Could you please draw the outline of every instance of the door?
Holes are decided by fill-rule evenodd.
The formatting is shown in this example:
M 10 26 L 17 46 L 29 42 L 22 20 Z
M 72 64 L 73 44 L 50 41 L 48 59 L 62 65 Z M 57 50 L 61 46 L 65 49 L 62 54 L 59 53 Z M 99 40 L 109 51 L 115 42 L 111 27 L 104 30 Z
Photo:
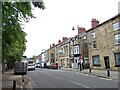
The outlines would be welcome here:
M 103 58 L 105 59 L 104 60 L 106 69 L 110 69 L 109 57 L 107 56 Z

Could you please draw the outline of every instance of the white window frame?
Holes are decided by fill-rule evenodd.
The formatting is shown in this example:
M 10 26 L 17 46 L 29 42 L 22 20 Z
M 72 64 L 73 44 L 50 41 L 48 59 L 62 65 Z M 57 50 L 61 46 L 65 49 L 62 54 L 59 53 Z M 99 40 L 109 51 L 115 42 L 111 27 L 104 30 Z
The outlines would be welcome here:
M 87 38 L 86 36 L 83 37 L 85 41 Z
M 96 32 L 92 32 L 92 37 L 93 39 L 96 38 Z
M 115 37 L 115 42 L 116 44 L 120 44 L 120 34 L 116 34 Z
M 119 30 L 120 28 L 120 22 L 115 22 L 117 23 L 113 23 L 113 30 Z
M 115 62 L 116 66 L 120 66 L 120 61 L 117 60 L 120 60 L 120 56 L 119 58 L 120 54 L 120 53 L 114 53 L 115 58 Z
M 74 54 L 79 54 L 79 45 L 75 46 L 74 47 Z
M 100 66 L 100 59 L 99 55 L 94 55 L 96 56 L 92 56 L 93 64 L 93 66 Z M 95 63 L 96 62 L 98 63 Z
M 94 42 L 93 40 L 92 45 L 93 48 L 97 48 L 97 45 L 95 40 Z M 96 47 L 93 46 L 96 45 Z

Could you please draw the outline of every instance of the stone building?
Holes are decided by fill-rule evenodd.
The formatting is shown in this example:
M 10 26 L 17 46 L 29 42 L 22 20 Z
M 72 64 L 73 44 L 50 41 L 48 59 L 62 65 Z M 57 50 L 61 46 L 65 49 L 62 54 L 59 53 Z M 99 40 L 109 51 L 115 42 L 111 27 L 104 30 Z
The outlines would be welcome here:
M 92 19 L 92 23 L 91 23 L 92 28 L 86 31 L 87 35 L 87 39 L 89 56 L 90 63 L 90 67 L 96 69 L 106 69 L 117 70 L 120 65 L 120 14 L 117 15 L 104 22 L 100 24 L 99 25 L 99 21 L 95 19 Z
M 81 70 L 81 64 L 83 64 L 84 60 L 85 57 L 87 60 L 88 56 L 87 44 L 85 44 L 85 41 L 86 39 L 82 37 L 85 37 L 86 33 L 86 29 L 83 27 L 77 27 L 78 33 L 78 34 L 73 37 L 71 37 L 70 42 L 70 51 L 71 49 L 70 54 L 70 60 L 72 60 L 72 68 L 79 68 L 79 66 Z
M 69 57 L 69 43 L 70 39 L 66 37 L 63 37 L 63 40 L 58 47 L 59 51 L 59 59 L 58 63 L 59 61 L 59 66 L 64 67 L 62 68 L 66 68 L 70 67 L 70 63 L 69 60 L 70 62 Z
M 55 63 L 55 46 L 56 48 L 55 44 L 51 44 L 53 45 L 50 45 L 49 54 L 49 60 L 51 63 Z

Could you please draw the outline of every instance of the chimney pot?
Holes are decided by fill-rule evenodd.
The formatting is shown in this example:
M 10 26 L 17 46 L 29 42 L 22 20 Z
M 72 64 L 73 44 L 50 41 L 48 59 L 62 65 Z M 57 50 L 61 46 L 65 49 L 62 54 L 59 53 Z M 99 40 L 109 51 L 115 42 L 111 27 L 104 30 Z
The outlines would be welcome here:
M 61 40 L 58 40 L 58 43 L 61 43 Z
M 62 39 L 63 41 L 67 40 L 67 37 L 63 37 Z
M 99 21 L 97 19 L 93 18 L 91 22 L 91 27 L 93 28 L 97 26 L 98 24 L 99 26 Z
M 84 27 L 78 27 L 78 34 L 84 33 L 86 30 Z
M 53 42 L 52 46 L 54 47 L 55 45 Z

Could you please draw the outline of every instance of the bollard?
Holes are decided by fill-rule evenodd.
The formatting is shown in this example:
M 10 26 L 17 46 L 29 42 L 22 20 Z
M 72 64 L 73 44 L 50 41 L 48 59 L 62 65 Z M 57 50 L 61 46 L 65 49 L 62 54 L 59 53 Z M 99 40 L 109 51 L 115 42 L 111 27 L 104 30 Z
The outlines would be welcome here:
M 24 82 L 24 79 L 22 79 L 22 82 Z
M 110 69 L 107 69 L 107 77 L 110 77 Z
M 91 73 L 91 68 L 89 68 L 89 73 Z
M 22 74 L 22 82 L 24 82 L 24 78 Z
M 17 81 L 13 80 L 13 90 L 16 90 L 16 82 Z

